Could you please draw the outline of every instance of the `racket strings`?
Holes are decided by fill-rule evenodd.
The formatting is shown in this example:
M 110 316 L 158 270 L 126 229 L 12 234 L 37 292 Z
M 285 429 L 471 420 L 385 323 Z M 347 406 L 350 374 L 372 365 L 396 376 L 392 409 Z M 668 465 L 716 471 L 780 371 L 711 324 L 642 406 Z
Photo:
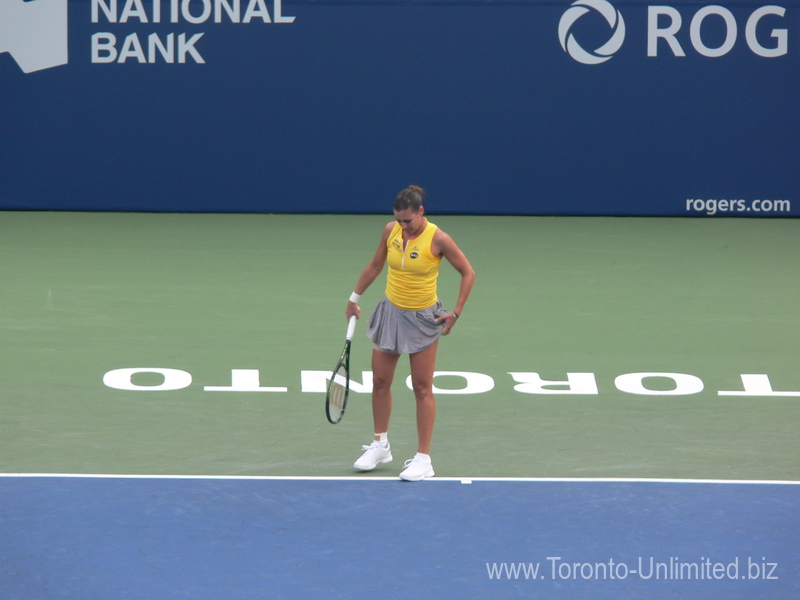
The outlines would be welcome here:
M 337 423 L 340 420 L 345 408 L 348 392 L 348 385 L 349 375 L 347 370 L 342 366 L 333 376 L 331 380 L 327 408 L 330 420 Z
M 346 388 L 342 385 L 337 382 L 333 384 L 331 394 L 331 406 L 332 406 L 340 410 L 343 408 L 344 402 L 346 395 Z

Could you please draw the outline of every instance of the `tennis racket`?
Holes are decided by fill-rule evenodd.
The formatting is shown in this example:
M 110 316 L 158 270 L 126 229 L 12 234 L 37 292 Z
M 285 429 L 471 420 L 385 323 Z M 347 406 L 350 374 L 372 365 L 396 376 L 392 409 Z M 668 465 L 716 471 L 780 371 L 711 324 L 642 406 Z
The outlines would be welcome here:
M 351 341 L 355 330 L 356 322 L 356 316 L 352 316 L 349 321 L 346 336 L 345 344 L 340 358 L 332 374 L 328 385 L 325 404 L 327 420 L 334 425 L 340 422 L 345 412 L 349 393 L 349 370 Z

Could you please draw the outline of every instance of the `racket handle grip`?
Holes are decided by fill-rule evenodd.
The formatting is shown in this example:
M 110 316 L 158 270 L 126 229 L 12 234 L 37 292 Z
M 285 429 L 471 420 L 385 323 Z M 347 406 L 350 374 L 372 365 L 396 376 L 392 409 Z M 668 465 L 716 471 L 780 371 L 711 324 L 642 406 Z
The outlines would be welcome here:
M 346 340 L 352 340 L 353 335 L 355 330 L 356 324 L 357 319 L 355 315 L 350 317 L 346 334 Z

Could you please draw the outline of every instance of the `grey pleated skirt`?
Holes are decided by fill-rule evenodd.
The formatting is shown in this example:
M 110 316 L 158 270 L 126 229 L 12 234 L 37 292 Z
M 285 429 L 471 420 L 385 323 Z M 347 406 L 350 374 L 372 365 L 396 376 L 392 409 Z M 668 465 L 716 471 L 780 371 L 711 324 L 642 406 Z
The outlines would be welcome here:
M 369 327 L 366 333 L 367 337 L 373 341 L 375 348 L 385 352 L 397 354 L 408 354 L 420 352 L 431 346 L 439 337 L 443 328 L 443 324 L 438 324 L 434 320 L 448 313 L 440 301 L 428 308 L 416 311 L 403 310 L 394 305 L 388 298 L 384 297 L 379 303 L 368 320 Z

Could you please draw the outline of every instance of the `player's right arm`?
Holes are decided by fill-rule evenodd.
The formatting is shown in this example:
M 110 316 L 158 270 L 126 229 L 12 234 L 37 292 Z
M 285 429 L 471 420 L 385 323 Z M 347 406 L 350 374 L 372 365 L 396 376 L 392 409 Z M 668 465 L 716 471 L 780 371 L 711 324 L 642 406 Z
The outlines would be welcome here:
M 387 258 L 387 243 L 391 232 L 395 224 L 394 222 L 390 222 L 385 226 L 378 246 L 375 253 L 360 276 L 355 288 L 354 292 L 359 295 L 363 294 L 366 290 L 382 272 Z M 352 316 L 360 317 L 360 308 L 356 302 L 349 301 L 346 310 L 346 316 L 348 319 Z

